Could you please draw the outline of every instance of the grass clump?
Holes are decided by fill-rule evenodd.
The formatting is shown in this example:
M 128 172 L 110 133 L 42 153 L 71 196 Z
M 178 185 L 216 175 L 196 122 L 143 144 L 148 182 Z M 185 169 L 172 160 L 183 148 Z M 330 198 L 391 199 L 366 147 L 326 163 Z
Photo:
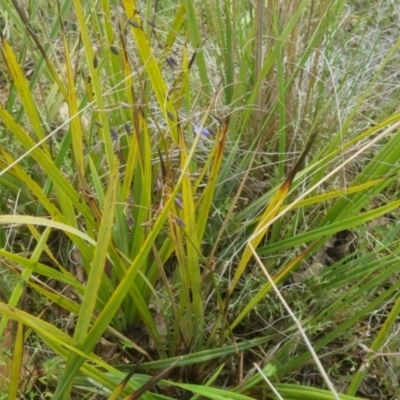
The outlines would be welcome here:
M 0 121 L 0 290 L 0 331 L 5 351 L 2 390 L 10 398 L 201 399 L 316 399 L 397 398 L 399 291 L 397 200 L 399 114 L 396 105 L 397 90 L 392 82 L 400 41 L 393 37 L 392 26 L 398 22 L 392 2 L 296 1 L 252 4 L 243 0 L 171 3 L 97 2 L 64 1 L 62 5 L 39 3 L 24 8 L 14 1 L 1 0 L 2 62 Z

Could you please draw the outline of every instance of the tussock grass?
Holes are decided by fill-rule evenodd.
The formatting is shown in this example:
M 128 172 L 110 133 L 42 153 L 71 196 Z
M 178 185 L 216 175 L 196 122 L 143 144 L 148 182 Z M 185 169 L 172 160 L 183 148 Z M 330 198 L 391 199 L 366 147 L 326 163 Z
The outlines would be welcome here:
M 398 397 L 399 344 L 397 339 L 399 311 L 398 230 L 399 118 L 396 79 L 400 40 L 397 36 L 399 9 L 394 2 L 297 1 L 285 2 L 210 1 L 154 2 L 95 2 L 65 1 L 62 5 L 41 3 L 21 5 L 11 0 L 0 0 L 0 23 L 2 31 L 0 93 L 0 337 L 8 337 L 3 358 L 10 365 L 0 387 L 9 398 L 200 399 L 389 399 Z

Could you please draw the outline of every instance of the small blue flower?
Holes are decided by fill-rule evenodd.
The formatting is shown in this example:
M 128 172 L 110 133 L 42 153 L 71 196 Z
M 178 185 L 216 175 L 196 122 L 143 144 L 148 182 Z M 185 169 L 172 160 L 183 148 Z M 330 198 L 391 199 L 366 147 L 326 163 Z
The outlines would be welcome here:
M 197 120 L 194 120 L 196 121 L 192 123 L 194 130 L 194 134 L 196 135 L 201 134 L 205 136 L 209 136 L 211 135 L 211 131 L 206 127 L 201 127 Z

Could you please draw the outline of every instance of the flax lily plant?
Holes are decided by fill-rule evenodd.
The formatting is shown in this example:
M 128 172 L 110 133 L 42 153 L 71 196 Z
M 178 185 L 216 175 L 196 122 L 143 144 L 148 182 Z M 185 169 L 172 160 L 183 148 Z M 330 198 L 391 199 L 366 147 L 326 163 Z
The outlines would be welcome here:
M 0 0 L 2 72 L 0 79 L 0 336 L 8 367 L 0 386 L 9 399 L 29 397 L 33 393 L 54 398 L 165 399 L 364 399 L 363 387 L 371 380 L 370 366 L 383 369 L 382 353 L 394 371 L 399 359 L 395 331 L 400 311 L 398 259 L 397 184 L 399 173 L 400 114 L 390 107 L 392 98 L 378 108 L 369 102 L 387 80 L 400 44 L 398 38 L 377 57 L 383 33 L 368 37 L 370 16 L 355 8 L 353 15 L 345 1 L 256 1 L 234 0 L 139 2 L 134 0 L 86 2 L 69 0 L 51 5 L 39 0 L 23 6 L 15 0 Z M 358 238 L 351 251 L 326 263 L 325 251 L 341 232 L 350 232 Z M 390 214 L 390 222 L 378 233 L 375 222 Z

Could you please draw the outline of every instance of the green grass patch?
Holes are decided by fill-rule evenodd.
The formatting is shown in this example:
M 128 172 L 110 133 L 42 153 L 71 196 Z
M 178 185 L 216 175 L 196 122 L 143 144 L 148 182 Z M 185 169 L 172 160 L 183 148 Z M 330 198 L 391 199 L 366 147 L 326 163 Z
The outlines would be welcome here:
M 0 317 L 0 389 L 7 398 L 106 399 L 319 399 L 398 398 L 399 341 L 398 196 L 400 118 L 396 79 L 400 41 L 395 34 L 399 22 L 392 2 L 299 1 L 291 2 L 206 1 L 154 2 L 65 1 L 62 5 L 33 2 L 24 7 L 11 0 L 0 0 L 1 55 L 0 96 Z

